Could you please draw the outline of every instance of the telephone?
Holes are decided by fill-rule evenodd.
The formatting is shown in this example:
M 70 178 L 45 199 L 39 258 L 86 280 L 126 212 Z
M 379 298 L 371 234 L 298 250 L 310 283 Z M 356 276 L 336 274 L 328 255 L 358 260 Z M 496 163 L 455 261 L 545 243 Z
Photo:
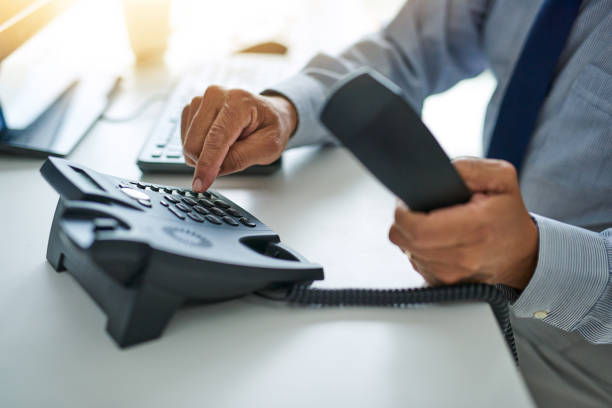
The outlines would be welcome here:
M 461 284 L 438 287 L 380 290 L 358 289 L 318 289 L 308 287 L 312 282 L 324 278 L 323 268 L 283 244 L 277 234 L 254 216 L 217 191 L 198 193 L 189 190 L 129 180 L 103 174 L 59 158 L 48 158 L 40 172 L 60 195 L 49 238 L 47 258 L 56 270 L 69 272 L 108 315 L 107 330 L 121 348 L 159 337 L 174 312 L 184 303 L 190 301 L 215 302 L 250 294 L 255 294 L 271 300 L 303 305 L 328 306 L 373 306 L 400 307 L 417 303 L 480 301 L 489 303 L 514 357 L 518 362 L 506 298 L 496 287 L 484 284 Z M 382 119 L 394 121 L 395 125 L 385 127 L 389 132 L 377 139 L 389 143 L 400 143 L 398 133 L 411 127 L 400 128 L 407 115 L 382 115 L 376 103 L 384 102 L 390 111 L 411 109 L 397 92 L 384 99 L 387 84 L 366 72 L 358 72 L 342 82 L 331 96 L 322 113 L 322 120 L 368 168 L 409 205 L 426 210 L 469 200 L 469 192 L 444 153 L 423 125 L 419 129 L 418 145 L 427 150 L 428 160 L 415 163 L 396 163 L 396 168 L 412 167 L 412 171 L 423 171 L 419 166 L 430 166 L 435 177 L 424 176 L 425 180 L 446 185 L 450 194 L 445 195 L 437 185 L 424 192 L 412 191 L 401 178 L 385 176 L 393 167 L 387 163 L 379 164 L 376 154 L 368 155 L 368 143 L 376 145 L 376 138 L 366 142 L 357 140 L 364 137 L 363 128 L 376 129 L 373 123 Z M 366 98 L 377 115 L 362 115 L 365 105 L 351 104 L 350 98 L 362 93 L 379 92 L 379 99 Z M 348 129 L 342 122 L 356 114 L 370 119 L 361 122 L 362 128 Z M 421 121 L 415 113 L 409 119 Z

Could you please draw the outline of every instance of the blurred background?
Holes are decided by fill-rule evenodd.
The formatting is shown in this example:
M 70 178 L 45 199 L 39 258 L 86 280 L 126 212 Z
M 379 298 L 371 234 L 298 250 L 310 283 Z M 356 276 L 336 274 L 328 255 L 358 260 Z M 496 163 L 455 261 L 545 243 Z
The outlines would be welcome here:
M 124 80 L 122 86 L 142 86 L 151 91 L 149 96 L 167 92 L 170 86 L 188 72 L 196 70 L 208 61 L 223 58 L 256 44 L 271 42 L 288 48 L 283 57 L 296 70 L 318 51 L 336 53 L 365 34 L 377 30 L 398 11 L 404 0 L 292 0 L 224 1 L 212 0 L 65 0 L 65 11 L 56 16 L 28 41 L 5 58 L 0 67 L 0 98 L 7 121 L 17 127 L 28 123 L 66 87 L 75 76 L 96 72 L 120 75 Z M 480 138 L 484 108 L 494 85 L 494 79 L 487 72 L 476 79 L 462 83 L 450 91 L 428 99 L 424 110 L 423 117 L 451 156 L 480 154 Z M 0 10 L 0 23 L 5 24 L 15 11 L 36 2 L 29 0 L 3 0 Z M 112 102 L 111 112 L 123 114 L 144 101 L 128 99 Z M 164 70 L 166 80 L 160 80 L 159 70 Z

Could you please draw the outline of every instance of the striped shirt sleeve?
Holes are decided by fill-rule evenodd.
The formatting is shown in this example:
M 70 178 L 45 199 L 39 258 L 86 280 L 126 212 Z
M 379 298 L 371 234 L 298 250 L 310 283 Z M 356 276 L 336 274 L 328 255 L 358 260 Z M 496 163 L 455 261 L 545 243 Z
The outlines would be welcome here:
M 549 219 L 538 215 L 533 215 L 539 229 L 539 250 L 537 267 L 529 283 L 512 307 L 515 314 L 519 317 L 540 319 L 549 324 L 565 331 L 577 331 L 588 341 L 597 344 L 612 344 L 612 236 L 612 229 L 597 233 Z

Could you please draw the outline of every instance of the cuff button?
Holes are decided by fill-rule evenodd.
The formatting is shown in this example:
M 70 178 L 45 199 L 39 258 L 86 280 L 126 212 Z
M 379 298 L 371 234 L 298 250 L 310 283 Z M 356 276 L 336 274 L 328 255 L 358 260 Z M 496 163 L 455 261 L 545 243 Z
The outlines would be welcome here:
M 548 316 L 548 312 L 546 311 L 535 311 L 537 312 L 533 313 L 533 317 L 537 319 L 541 320 L 547 317 Z

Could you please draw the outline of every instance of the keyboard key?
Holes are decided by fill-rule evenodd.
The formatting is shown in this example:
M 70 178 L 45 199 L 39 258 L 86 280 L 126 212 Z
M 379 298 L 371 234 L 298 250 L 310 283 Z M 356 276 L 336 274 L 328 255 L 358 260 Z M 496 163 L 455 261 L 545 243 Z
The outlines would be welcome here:
M 204 222 L 204 218 L 197 214 L 192 212 L 191 212 L 187 214 L 189 218 L 190 218 L 195 221 L 200 222 Z
M 222 223 L 218 218 L 213 215 L 206 215 L 205 218 L 210 222 L 214 224 L 220 225 Z
M 210 211 L 215 214 L 219 216 L 224 216 L 227 214 L 224 211 L 218 208 L 214 207 L 210 208 Z
M 172 203 L 179 203 L 180 199 L 179 197 L 172 195 L 168 194 L 164 196 L 166 200 Z
M 163 191 L 167 192 L 168 193 L 172 193 L 173 191 L 173 189 L 169 187 L 165 187 L 164 189 L 163 187 Z
M 248 218 L 244 217 L 243 217 L 238 220 L 244 225 L 250 227 L 254 227 L 257 225 L 251 221 Z
M 177 208 L 182 211 L 187 213 L 192 211 L 190 207 L 182 203 L 178 203 L 177 205 L 176 203 L 176 208 Z
M 185 216 L 180 212 L 176 209 L 172 207 L 168 207 L 169 211 L 171 212 L 180 219 L 183 220 L 185 219 Z
M 177 193 L 183 196 L 184 196 L 186 192 L 184 191 L 186 190 L 177 190 Z
M 212 197 L 212 194 L 207 191 L 201 193 L 199 193 L 203 196 L 209 199 L 213 198 Z
M 162 200 L 161 199 L 160 203 L 162 206 L 166 207 L 170 206 L 169 205 L 166 201 Z
M 150 185 L 150 189 L 155 192 L 158 192 L 160 188 L 158 186 L 154 185 Z
M 139 182 L 136 184 L 138 188 L 143 189 L 144 189 L 148 186 L 147 185 L 141 182 Z
M 214 207 L 214 204 L 210 201 L 207 199 L 201 199 L 197 201 L 199 204 L 205 207 Z
M 214 203 L 217 207 L 225 208 L 229 208 L 230 206 L 229 204 L 221 200 L 215 200 Z
M 185 203 L 191 206 L 194 206 L 198 204 L 197 201 L 196 201 L 189 197 L 183 197 L 182 200 Z
M 238 226 L 239 224 L 232 218 L 228 216 L 224 216 L 223 218 L 222 216 L 222 220 L 226 223 L 233 226 Z
M 193 209 L 197 212 L 201 214 L 206 215 L 210 214 L 210 212 L 203 207 L 198 205 L 194 206 Z
M 237 217 L 241 217 L 240 211 L 239 213 L 235 208 L 229 207 L 231 208 L 227 208 L 225 211 L 232 216 Z

